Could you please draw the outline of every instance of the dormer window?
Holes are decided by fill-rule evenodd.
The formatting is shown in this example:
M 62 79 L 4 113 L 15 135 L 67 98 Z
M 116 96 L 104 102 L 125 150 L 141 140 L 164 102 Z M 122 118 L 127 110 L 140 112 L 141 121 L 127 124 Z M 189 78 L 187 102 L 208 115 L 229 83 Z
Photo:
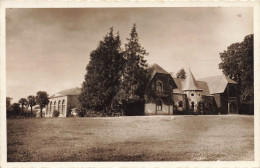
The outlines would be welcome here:
M 163 91 L 162 84 L 160 81 L 157 81 L 156 84 L 156 91 L 161 92 Z

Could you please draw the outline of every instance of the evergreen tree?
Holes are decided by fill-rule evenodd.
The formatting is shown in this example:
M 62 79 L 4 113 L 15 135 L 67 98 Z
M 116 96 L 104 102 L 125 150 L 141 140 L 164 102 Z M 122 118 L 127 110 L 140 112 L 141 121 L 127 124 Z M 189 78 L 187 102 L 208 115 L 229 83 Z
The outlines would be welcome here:
M 86 68 L 87 72 L 85 76 L 85 80 L 82 85 L 82 91 L 79 97 L 78 111 L 82 117 L 86 110 L 90 110 L 107 114 L 110 110 L 111 104 L 118 90 L 119 85 L 119 81 L 121 74 L 124 61 L 123 55 L 120 47 L 121 43 L 119 33 L 115 36 L 114 36 L 112 27 L 109 32 L 99 44 L 96 50 L 92 51 L 90 55 L 90 61 Z
M 185 79 L 186 77 L 186 73 L 184 69 L 185 68 L 181 68 L 177 74 L 176 75 L 177 78 Z
M 127 115 L 138 115 L 134 111 L 132 107 L 136 107 L 140 105 L 141 108 L 143 103 L 144 105 L 145 99 L 144 97 L 146 85 L 148 77 L 147 72 L 147 66 L 148 66 L 144 57 L 148 55 L 148 54 L 145 49 L 141 46 L 136 29 L 136 25 L 134 24 L 131 31 L 130 36 L 130 38 L 127 38 L 127 43 L 125 47 L 124 57 L 126 61 L 124 65 L 124 70 L 122 76 L 121 75 L 120 91 L 117 96 L 118 101 L 119 101 L 122 106 L 122 108 L 126 114 Z

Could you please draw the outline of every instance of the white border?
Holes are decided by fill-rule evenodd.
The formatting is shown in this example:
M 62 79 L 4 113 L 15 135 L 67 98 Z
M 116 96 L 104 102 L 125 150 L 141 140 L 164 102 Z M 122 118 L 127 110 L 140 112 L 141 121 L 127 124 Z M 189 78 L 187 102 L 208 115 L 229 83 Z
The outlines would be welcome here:
M 259 96 L 260 86 L 259 82 L 260 54 L 260 44 L 259 40 L 260 36 L 259 30 L 260 22 L 260 1 L 193 1 L 195 0 L 187 1 L 151 1 L 147 2 L 141 1 L 129 1 L 125 2 L 117 1 L 84 1 L 80 0 L 72 1 L 43 1 L 39 0 L 31 1 L 22 1 L 0 0 L 0 12 L 1 32 L 0 36 L 1 40 L 0 44 L 1 48 L 1 74 L 0 78 L 1 82 L 1 91 L 0 89 L 1 97 L 1 157 L 0 155 L 1 163 L 1 167 L 20 167 L 18 168 L 27 167 L 150 167 L 203 167 L 240 167 L 246 168 L 250 167 L 255 168 L 260 168 L 260 144 L 259 146 L 260 139 L 259 122 L 260 100 Z M 100 7 L 169 7 L 253 7 L 254 9 L 254 69 L 255 89 L 255 104 L 254 127 L 255 143 L 254 150 L 255 161 L 198 161 L 194 162 L 190 161 L 160 162 L 62 162 L 17 162 L 7 163 L 6 121 L 5 96 L 6 98 L 6 67 L 5 60 L 6 62 L 5 54 L 5 9 L 8 8 L 79 8 L 87 7 L 91 8 Z

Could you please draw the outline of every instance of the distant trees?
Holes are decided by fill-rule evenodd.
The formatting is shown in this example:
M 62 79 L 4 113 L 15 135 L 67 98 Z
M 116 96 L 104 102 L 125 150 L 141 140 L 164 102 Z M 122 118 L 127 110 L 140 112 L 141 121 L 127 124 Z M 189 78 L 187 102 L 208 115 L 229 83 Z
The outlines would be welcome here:
M 36 100 L 35 96 L 30 95 L 30 97 L 29 95 L 27 99 L 28 103 L 29 108 L 30 106 L 31 113 L 30 114 L 32 118 L 32 110 L 33 106 L 37 105 L 36 104 Z
M 238 92 L 241 105 L 242 104 L 252 104 L 252 108 L 253 107 L 254 99 L 254 63 L 253 65 L 254 59 L 254 55 L 253 57 L 254 49 L 254 36 L 252 33 L 251 35 L 247 35 L 241 43 L 235 43 L 228 46 L 226 50 L 221 53 L 220 52 L 221 63 L 219 64 L 219 68 L 222 69 L 223 73 L 238 83 Z
M 16 103 L 11 104 L 11 102 L 12 98 L 8 97 L 6 97 L 6 111 L 7 117 L 18 117 L 16 116 L 24 117 L 28 117 L 29 112 L 27 111 L 26 115 L 25 116 L 24 110 L 25 106 L 26 108 L 30 107 L 30 115 L 32 118 L 33 114 L 33 107 L 38 104 L 40 108 L 40 115 L 42 118 L 42 110 L 49 102 L 48 96 L 47 92 L 43 91 L 39 91 L 38 93 L 37 91 L 37 96 L 29 95 L 26 100 L 26 98 L 22 98 Z
M 6 97 L 6 116 L 9 117 L 11 115 L 12 111 L 11 106 L 11 102 L 12 98 L 8 97 Z
M 24 105 L 25 107 L 28 103 L 26 98 L 21 98 L 19 101 L 20 106 L 21 104 L 22 110 L 22 116 L 24 113 Z
M 43 91 L 38 91 L 36 95 L 36 103 L 39 105 L 40 109 L 40 116 L 42 119 L 42 110 L 49 102 L 49 100 L 47 92 Z
M 79 102 L 77 110 L 80 116 L 84 116 L 86 111 L 92 111 L 106 115 L 111 115 L 111 112 L 118 111 L 128 104 L 133 103 L 140 102 L 144 103 L 144 94 L 147 75 L 147 64 L 143 57 L 148 54 L 140 44 L 138 40 L 138 35 L 136 31 L 136 25 L 134 24 L 130 34 L 130 38 L 126 40 L 129 42 L 125 46 L 125 52 L 121 48 L 121 41 L 118 32 L 115 36 L 111 27 L 109 32 L 99 44 L 97 48 L 90 53 L 90 61 L 86 68 L 87 72 L 85 76 L 85 79 L 82 85 L 82 91 L 78 98 Z
M 19 116 L 21 112 L 20 104 L 18 103 L 14 103 L 11 105 L 12 115 L 15 116 Z
M 181 68 L 176 75 L 177 78 L 185 79 L 186 77 L 186 73 L 184 69 L 185 68 Z

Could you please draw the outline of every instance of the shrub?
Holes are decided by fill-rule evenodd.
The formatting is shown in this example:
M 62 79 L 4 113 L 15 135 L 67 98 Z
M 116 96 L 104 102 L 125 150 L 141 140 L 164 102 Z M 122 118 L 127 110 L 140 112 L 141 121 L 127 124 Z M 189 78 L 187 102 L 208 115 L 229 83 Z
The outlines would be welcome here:
M 72 114 L 69 114 L 68 117 L 76 117 Z
M 53 113 L 53 117 L 58 117 L 60 113 L 58 110 L 54 110 Z

